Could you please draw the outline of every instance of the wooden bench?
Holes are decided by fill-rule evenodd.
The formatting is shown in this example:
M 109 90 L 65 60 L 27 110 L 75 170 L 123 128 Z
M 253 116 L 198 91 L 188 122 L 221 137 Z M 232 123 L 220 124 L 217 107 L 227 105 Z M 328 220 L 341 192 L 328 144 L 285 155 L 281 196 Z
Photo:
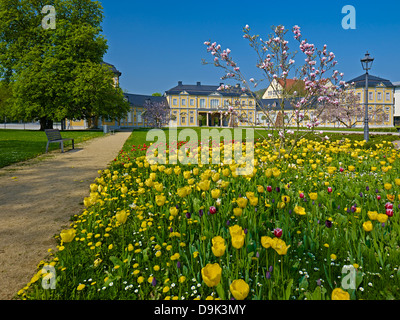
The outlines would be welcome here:
M 60 131 L 55 129 L 56 130 L 45 130 L 46 135 L 48 140 L 46 148 L 46 153 L 48 153 L 48 148 L 51 142 L 52 143 L 60 143 L 62 153 L 64 153 L 64 141 L 72 141 L 72 149 L 74 149 L 74 139 L 69 138 L 65 139 L 62 138 L 61 135 Z

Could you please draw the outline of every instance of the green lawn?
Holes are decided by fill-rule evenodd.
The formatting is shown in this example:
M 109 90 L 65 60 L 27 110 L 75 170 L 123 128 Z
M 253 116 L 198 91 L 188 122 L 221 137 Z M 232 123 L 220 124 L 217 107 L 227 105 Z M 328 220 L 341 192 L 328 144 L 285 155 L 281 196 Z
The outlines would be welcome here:
M 34 158 L 46 152 L 47 137 L 44 132 L 37 131 L 7 130 L 0 129 L 0 168 L 19 162 Z M 66 131 L 61 133 L 63 138 L 71 138 L 75 139 L 75 144 L 103 135 L 103 133 L 98 131 Z M 59 144 L 50 144 L 49 151 L 59 149 Z M 66 149 L 70 148 L 71 142 L 69 141 L 65 143 Z

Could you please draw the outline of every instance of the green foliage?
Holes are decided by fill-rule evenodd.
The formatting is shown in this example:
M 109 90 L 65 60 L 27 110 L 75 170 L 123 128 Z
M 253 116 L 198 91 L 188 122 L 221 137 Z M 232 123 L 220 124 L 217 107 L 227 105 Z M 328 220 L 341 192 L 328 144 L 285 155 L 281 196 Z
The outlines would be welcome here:
M 67 118 L 74 119 L 81 119 L 93 116 L 99 116 L 120 117 L 129 110 L 129 105 L 124 100 L 122 90 L 114 88 L 113 75 L 106 67 L 101 65 L 104 55 L 108 49 L 107 42 L 102 33 L 101 23 L 103 19 L 102 7 L 97 1 L 85 0 L 56 0 L 53 4 L 56 10 L 56 29 L 43 29 L 40 24 L 44 16 L 41 12 L 43 5 L 42 1 L 26 1 L 0 0 L 0 77 L 7 82 L 13 83 L 12 115 L 19 119 L 28 119 L 39 118 L 41 122 L 46 120 L 57 121 Z

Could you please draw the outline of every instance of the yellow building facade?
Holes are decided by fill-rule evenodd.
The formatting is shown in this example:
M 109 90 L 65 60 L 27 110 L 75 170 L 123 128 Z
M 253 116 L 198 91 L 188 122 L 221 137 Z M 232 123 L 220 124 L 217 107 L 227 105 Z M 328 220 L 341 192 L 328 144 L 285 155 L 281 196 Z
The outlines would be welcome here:
M 394 98 L 395 88 L 393 84 L 388 80 L 370 75 L 368 89 L 368 101 L 369 127 L 394 127 L 394 114 L 395 102 Z M 281 121 L 278 117 L 284 117 L 285 125 L 292 126 L 296 125 L 295 117 L 293 115 L 293 106 L 289 103 L 285 102 L 285 114 L 281 115 L 280 106 L 281 100 L 279 96 L 279 89 L 276 95 L 273 88 L 279 87 L 279 82 L 270 85 L 267 89 L 257 109 L 257 122 L 261 125 L 266 125 L 275 126 Z M 365 94 L 365 75 L 362 75 L 347 82 L 352 85 L 351 90 L 357 95 L 360 105 L 363 110 L 366 103 Z M 306 126 L 314 116 L 318 117 L 318 102 L 314 103 L 315 108 L 311 107 L 304 112 L 304 117 L 301 126 Z M 364 128 L 364 113 L 360 114 L 349 122 L 354 123 L 354 127 Z M 332 122 L 321 118 L 319 126 L 324 127 L 340 127 L 344 125 L 339 122 Z M 264 110 L 269 110 L 269 118 L 273 120 L 268 122 L 263 111 Z M 275 97 L 266 99 L 264 97 Z M 293 85 L 290 81 L 288 84 Z
M 394 98 L 395 88 L 391 81 L 371 75 L 369 75 L 368 82 L 368 104 L 369 126 L 372 127 L 394 127 L 394 112 L 395 102 Z M 366 78 L 364 74 L 347 82 L 354 88 L 350 89 L 357 95 L 360 104 L 364 109 L 367 101 L 366 98 L 366 91 L 365 87 L 366 83 Z M 364 115 L 352 120 L 357 121 L 356 127 L 364 127 Z
M 256 101 L 255 97 L 252 93 L 242 89 L 239 84 L 228 90 L 217 90 L 222 86 L 203 85 L 199 82 L 195 85 L 186 85 L 179 81 L 177 86 L 165 92 L 165 97 L 171 109 L 171 120 L 170 125 L 180 127 L 196 127 L 200 126 L 213 127 L 227 127 L 232 125 L 239 126 L 247 126 L 254 122 L 256 118 Z M 232 118 L 229 113 L 231 107 L 234 111 L 241 116 Z M 239 118 L 246 120 L 239 122 Z

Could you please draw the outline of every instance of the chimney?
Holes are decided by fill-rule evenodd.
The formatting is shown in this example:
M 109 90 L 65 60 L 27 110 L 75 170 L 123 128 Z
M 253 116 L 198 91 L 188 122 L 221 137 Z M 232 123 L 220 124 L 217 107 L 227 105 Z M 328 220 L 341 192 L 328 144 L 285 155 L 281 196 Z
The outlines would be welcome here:
M 197 82 L 197 86 L 201 86 L 201 82 Z
M 178 83 L 178 86 L 182 86 L 183 84 L 182 80 L 181 82 L 180 80 Z

